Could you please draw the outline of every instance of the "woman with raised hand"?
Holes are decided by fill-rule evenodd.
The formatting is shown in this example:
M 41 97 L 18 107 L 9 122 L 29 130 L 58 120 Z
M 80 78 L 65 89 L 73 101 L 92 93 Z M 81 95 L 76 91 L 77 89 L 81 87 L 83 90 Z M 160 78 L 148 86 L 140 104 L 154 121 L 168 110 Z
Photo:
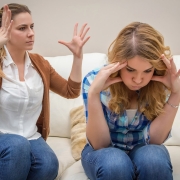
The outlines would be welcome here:
M 79 33 L 77 29 L 78 24 L 75 25 L 74 30 L 74 35 L 71 42 L 59 41 L 59 43 L 63 44 L 69 48 L 73 54 L 73 63 L 71 72 L 67 80 L 61 77 L 41 55 L 29 53 L 28 51 L 33 49 L 34 41 L 34 24 L 31 15 L 31 13 L 27 6 L 13 3 L 4 6 L 0 11 L 0 65 L 1 63 L 0 70 L 0 180 L 40 180 L 54 180 L 57 176 L 59 167 L 58 160 L 55 154 L 45 141 L 49 133 L 49 89 L 66 98 L 75 98 L 79 96 L 81 87 L 81 70 L 83 55 L 83 47 L 90 37 L 85 37 L 89 29 L 84 23 Z
M 169 136 L 175 116 L 179 106 L 180 98 L 180 78 L 179 80 L 180 71 L 176 69 L 173 59 L 170 54 L 170 49 L 164 45 L 164 41 L 162 35 L 152 27 L 145 23 L 134 22 L 122 29 L 117 37 L 110 46 L 108 54 L 108 59 L 109 63 L 101 68 L 98 68 L 88 73 L 83 80 L 83 96 L 85 108 L 85 112 L 87 123 L 86 133 L 88 142 L 85 146 L 82 152 L 82 164 L 86 174 L 91 180 L 131 180 L 135 179 L 142 180 L 172 180 L 172 167 L 168 151 L 163 143 Z

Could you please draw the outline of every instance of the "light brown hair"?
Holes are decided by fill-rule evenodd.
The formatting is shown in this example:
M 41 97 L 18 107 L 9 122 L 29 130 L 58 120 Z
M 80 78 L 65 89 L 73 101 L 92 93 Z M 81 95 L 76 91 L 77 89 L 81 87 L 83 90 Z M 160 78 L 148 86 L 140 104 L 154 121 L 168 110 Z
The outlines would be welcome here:
M 155 68 L 154 75 L 159 75 L 161 76 L 165 74 L 167 67 L 159 57 L 163 54 L 168 58 L 170 58 L 170 48 L 165 46 L 163 36 L 159 32 L 149 25 L 145 23 L 133 22 L 122 29 L 116 39 L 113 41 L 108 50 L 108 59 L 109 63 L 122 62 L 132 58 L 138 55 L 148 60 L 153 66 Z M 167 94 L 167 89 L 162 83 L 155 81 L 150 81 L 145 87 L 141 88 L 138 100 L 138 110 L 143 113 L 144 113 L 146 117 L 150 120 L 152 120 L 156 117 L 163 112 L 163 108 L 166 100 Z M 109 102 L 109 108 L 114 112 L 118 114 L 123 112 L 130 105 L 130 101 L 129 94 L 130 91 L 122 81 L 121 83 L 117 83 L 110 85 L 111 98 Z M 113 74 L 112 73 L 111 77 L 115 77 L 119 76 L 119 72 L 117 72 Z

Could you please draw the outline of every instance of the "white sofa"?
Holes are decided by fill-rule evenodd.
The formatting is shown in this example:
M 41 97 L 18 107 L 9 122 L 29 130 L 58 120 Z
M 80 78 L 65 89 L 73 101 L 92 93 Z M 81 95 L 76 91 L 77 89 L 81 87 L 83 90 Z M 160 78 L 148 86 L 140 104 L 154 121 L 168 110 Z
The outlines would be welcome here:
M 58 176 L 55 180 L 86 180 L 88 179 L 85 174 L 81 164 L 81 160 L 76 161 L 72 156 L 71 149 L 71 138 L 70 111 L 72 108 L 77 107 L 83 104 L 82 96 L 75 99 L 67 99 L 63 98 L 52 92 L 50 92 L 50 114 L 51 112 L 50 121 L 50 134 L 47 140 L 47 142 L 52 148 L 56 154 L 59 160 L 59 172 Z M 173 166 L 173 174 L 174 180 L 180 180 L 180 107 L 173 125 L 172 132 L 172 136 L 165 144 L 170 154 Z M 60 74 L 67 79 L 70 72 L 72 61 L 72 54 L 67 56 L 49 57 L 45 57 L 56 70 Z M 87 54 L 84 54 L 83 67 L 82 74 L 83 78 L 88 72 L 96 67 L 101 66 L 106 62 L 107 58 L 105 54 L 97 53 L 91 53 Z M 179 69 L 180 67 L 180 56 L 174 56 L 175 61 Z

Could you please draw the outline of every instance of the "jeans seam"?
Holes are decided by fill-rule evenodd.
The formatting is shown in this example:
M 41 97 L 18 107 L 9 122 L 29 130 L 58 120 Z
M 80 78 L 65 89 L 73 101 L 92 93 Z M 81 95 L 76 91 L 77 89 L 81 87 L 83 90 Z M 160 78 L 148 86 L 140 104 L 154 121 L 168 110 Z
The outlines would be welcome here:
M 132 162 L 134 169 L 134 173 L 135 177 L 134 180 L 138 180 L 139 178 L 138 179 L 137 167 L 134 162 L 133 160 Z
M 32 163 L 33 161 L 33 167 L 36 167 L 35 163 L 36 165 L 36 159 L 31 150 L 31 155 L 33 159 L 34 160 L 30 162 Z

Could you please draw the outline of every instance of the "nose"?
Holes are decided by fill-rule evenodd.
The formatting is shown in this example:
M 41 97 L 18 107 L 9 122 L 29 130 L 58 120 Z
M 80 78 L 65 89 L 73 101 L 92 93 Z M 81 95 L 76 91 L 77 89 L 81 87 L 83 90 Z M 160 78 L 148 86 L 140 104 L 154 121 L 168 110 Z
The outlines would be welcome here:
M 137 83 L 135 84 L 140 84 L 143 80 L 143 78 L 141 74 L 138 74 L 136 75 L 132 78 L 133 82 Z
M 30 28 L 29 27 L 28 36 L 29 37 L 34 36 L 34 30 Z

